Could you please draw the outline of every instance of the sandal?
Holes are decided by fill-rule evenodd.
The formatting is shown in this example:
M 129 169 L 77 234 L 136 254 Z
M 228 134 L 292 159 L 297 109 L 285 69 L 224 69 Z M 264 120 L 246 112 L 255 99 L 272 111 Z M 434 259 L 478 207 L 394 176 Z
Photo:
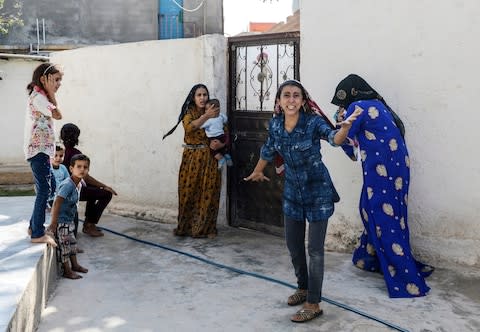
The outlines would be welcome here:
M 307 290 L 299 289 L 298 288 L 295 292 L 295 293 L 288 297 L 287 303 L 289 306 L 293 306 L 301 304 L 306 301 L 307 297 Z
M 317 311 L 310 309 L 303 308 L 295 313 L 291 318 L 291 322 L 301 323 L 309 321 L 323 314 L 323 310 Z

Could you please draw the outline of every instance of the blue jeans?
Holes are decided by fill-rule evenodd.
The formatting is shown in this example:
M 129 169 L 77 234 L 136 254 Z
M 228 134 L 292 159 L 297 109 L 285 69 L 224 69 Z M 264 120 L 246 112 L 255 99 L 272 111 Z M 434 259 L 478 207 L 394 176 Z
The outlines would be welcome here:
M 323 278 L 324 274 L 324 243 L 328 224 L 328 220 L 324 221 L 309 222 L 308 233 L 308 247 L 309 263 L 307 268 L 307 263 L 305 247 L 305 243 L 306 221 L 298 221 L 285 216 L 284 218 L 286 243 L 289 251 L 297 279 L 298 289 L 308 290 L 307 297 L 307 302 L 315 304 L 321 302 Z
M 32 231 L 31 238 L 37 238 L 42 237 L 45 233 L 45 229 L 44 225 L 45 221 L 45 212 L 48 198 L 51 191 L 51 177 L 52 175 L 50 169 L 50 157 L 43 153 L 39 153 L 28 160 L 32 170 L 35 183 L 36 198 L 35 201 L 34 208 L 30 222 L 30 227 Z

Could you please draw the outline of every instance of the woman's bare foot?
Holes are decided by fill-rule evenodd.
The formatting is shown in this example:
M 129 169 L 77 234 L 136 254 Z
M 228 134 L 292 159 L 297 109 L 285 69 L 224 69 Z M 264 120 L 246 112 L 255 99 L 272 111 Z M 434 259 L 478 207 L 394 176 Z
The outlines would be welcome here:
M 84 253 L 84 250 L 78 247 L 77 247 L 76 251 L 77 255 L 79 253 Z
M 88 271 L 88 269 L 83 267 L 79 265 L 75 265 L 77 266 L 72 266 L 72 271 L 84 273 L 87 273 Z
M 79 279 L 83 278 L 82 276 L 72 271 L 68 272 L 65 272 L 63 275 L 63 277 L 70 279 Z
M 31 238 L 31 242 L 34 243 L 45 243 L 50 245 L 55 248 L 57 247 L 57 245 L 54 238 L 48 235 L 49 234 L 45 234 L 41 237 L 37 238 Z
M 215 233 L 211 233 L 206 236 L 210 239 L 212 239 L 216 238 L 217 234 Z

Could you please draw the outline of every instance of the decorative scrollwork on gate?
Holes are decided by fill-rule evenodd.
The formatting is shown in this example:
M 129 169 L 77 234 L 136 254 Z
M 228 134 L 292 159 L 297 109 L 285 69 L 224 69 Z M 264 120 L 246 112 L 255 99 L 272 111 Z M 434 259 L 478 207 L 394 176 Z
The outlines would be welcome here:
M 253 67 L 250 72 L 250 76 L 249 83 L 253 91 L 253 95 L 258 98 L 258 103 L 257 110 L 262 110 L 263 108 L 264 101 L 269 100 L 270 94 L 270 90 L 272 86 L 273 72 L 269 65 L 269 55 L 260 48 L 260 52 L 253 63 Z
M 275 101 L 272 95 L 274 96 L 279 85 L 286 80 L 295 78 L 296 64 L 295 58 L 295 44 L 291 42 L 289 43 L 283 43 L 266 45 L 246 46 L 236 46 L 235 53 L 236 68 L 234 84 L 235 94 L 235 109 L 238 111 L 273 111 Z

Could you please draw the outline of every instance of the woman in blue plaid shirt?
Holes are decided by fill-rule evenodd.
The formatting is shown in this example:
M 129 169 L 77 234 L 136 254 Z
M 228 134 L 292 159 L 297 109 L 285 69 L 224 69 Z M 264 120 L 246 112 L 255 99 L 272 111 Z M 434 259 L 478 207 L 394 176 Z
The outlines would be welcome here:
M 253 172 L 244 181 L 269 181 L 263 171 L 267 164 L 272 161 L 277 153 L 283 158 L 285 167 L 285 181 L 283 197 L 283 207 L 286 243 L 289 250 L 297 279 L 298 288 L 295 293 L 288 298 L 288 305 L 298 305 L 303 303 L 303 308 L 295 313 L 290 319 L 295 322 L 304 322 L 320 316 L 323 312 L 320 306 L 324 266 L 324 243 L 328 220 L 334 210 L 334 203 L 339 201 L 339 197 L 335 189 L 327 169 L 322 161 L 320 139 L 326 140 L 333 146 L 339 146 L 345 142 L 349 129 L 362 111 L 356 111 L 340 124 L 340 129 L 334 129 L 326 117 L 319 116 L 320 110 L 299 81 L 290 80 L 283 83 L 279 88 L 276 95 L 276 110 L 279 115 L 271 119 L 269 126 L 269 135 L 260 152 L 260 158 Z M 309 265 L 307 265 L 305 245 L 306 219 L 309 223 L 308 232 L 308 245 Z

